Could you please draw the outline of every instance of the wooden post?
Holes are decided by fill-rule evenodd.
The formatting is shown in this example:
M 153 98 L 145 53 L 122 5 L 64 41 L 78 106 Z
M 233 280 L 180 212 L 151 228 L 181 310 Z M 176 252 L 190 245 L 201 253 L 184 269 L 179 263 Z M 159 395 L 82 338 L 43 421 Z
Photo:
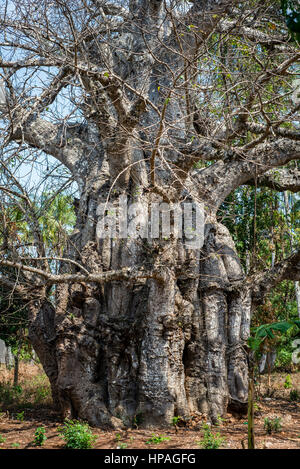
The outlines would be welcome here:
M 253 404 L 254 400 L 254 368 L 253 357 L 251 357 L 251 351 L 249 354 L 249 374 L 248 397 L 248 449 L 255 449 L 254 423 L 254 408 Z

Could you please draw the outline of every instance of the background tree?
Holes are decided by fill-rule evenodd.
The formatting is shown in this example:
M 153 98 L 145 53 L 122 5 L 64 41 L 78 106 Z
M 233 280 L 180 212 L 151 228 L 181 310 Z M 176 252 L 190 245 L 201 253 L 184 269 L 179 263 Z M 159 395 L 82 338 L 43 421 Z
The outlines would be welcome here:
M 297 192 L 299 188 L 299 170 L 295 163 L 300 157 L 297 70 L 300 50 L 288 30 L 278 1 L 261 2 L 132 0 L 110 2 L 99 0 L 7 1 L 1 8 L 2 92 L 2 170 L 6 181 L 1 190 L 20 199 L 33 240 L 33 248 L 23 256 L 19 246 L 1 251 L 1 283 L 28 300 L 30 338 L 50 380 L 54 397 L 64 414 L 83 418 L 95 425 L 129 423 L 138 416 L 148 425 L 169 423 L 174 415 L 185 416 L 196 410 L 208 413 L 214 421 L 230 406 L 243 411 L 247 405 L 248 382 L 246 342 L 249 332 L 251 314 L 271 290 L 284 280 L 300 280 L 299 251 L 294 251 L 265 265 L 257 255 L 259 215 L 255 209 L 247 250 L 250 256 L 250 267 L 247 277 L 230 232 L 220 220 L 218 212 L 228 197 L 245 184 Z M 49 256 L 35 206 L 23 188 L 15 164 L 21 152 L 37 166 L 46 153 L 62 164 L 77 185 L 79 198 L 75 228 L 60 256 Z M 173 205 L 191 201 L 203 203 L 205 208 L 205 240 L 202 249 L 189 249 L 188 238 L 162 234 L 155 240 L 141 236 L 113 239 L 97 237 L 97 227 L 102 216 L 97 209 L 102 202 L 116 209 L 121 195 L 126 195 L 129 206 L 138 201 L 145 207 L 139 215 L 140 232 L 147 227 L 147 208 L 152 203 L 166 202 L 171 212 Z M 53 261 L 58 262 L 59 272 L 53 268 Z M 260 198 L 255 194 L 254 203 L 256 208 Z

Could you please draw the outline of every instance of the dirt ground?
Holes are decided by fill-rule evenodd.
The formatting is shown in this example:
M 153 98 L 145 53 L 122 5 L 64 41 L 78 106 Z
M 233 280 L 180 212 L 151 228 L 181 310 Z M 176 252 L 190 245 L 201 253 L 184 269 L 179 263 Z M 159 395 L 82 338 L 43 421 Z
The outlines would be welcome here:
M 27 365 L 21 365 L 20 384 L 23 394 L 23 399 L 19 395 L 17 404 L 13 402 L 4 405 L 0 398 L 0 449 L 31 449 L 35 448 L 33 443 L 35 428 L 45 426 L 47 439 L 42 448 L 49 449 L 62 449 L 65 445 L 57 430 L 62 424 L 58 415 L 51 406 L 49 393 L 40 391 L 45 385 L 43 373 L 39 366 Z M 256 387 L 257 394 L 255 404 L 255 425 L 256 447 L 260 449 L 300 449 L 300 423 L 299 400 L 295 402 L 289 399 L 290 389 L 283 388 L 287 373 L 276 373 L 271 376 L 271 384 L 268 391 L 266 376 L 261 377 Z M 203 425 L 206 419 L 200 414 L 195 414 L 187 421 L 180 423 L 176 430 L 171 424 L 169 428 L 147 430 L 140 428 L 126 429 L 119 429 L 112 431 L 105 431 L 95 428 L 91 429 L 97 437 L 95 449 L 154 449 L 200 449 L 199 442 L 203 437 Z M 224 440 L 221 448 L 236 449 L 242 449 L 242 439 L 247 448 L 247 417 L 241 417 L 227 413 L 218 426 L 210 427 L 213 434 L 219 433 Z M 278 416 L 281 420 L 282 430 L 276 433 L 268 434 L 264 428 L 264 418 L 272 419 Z M 0 369 L 0 386 L 4 386 L 12 380 L 12 369 L 9 373 L 2 365 Z M 291 374 L 292 389 L 297 389 L 300 393 L 300 372 Z M 169 438 L 157 444 L 146 442 L 154 436 Z M 34 382 L 39 383 L 34 390 L 31 389 Z M 38 396 L 34 395 L 38 388 Z M 27 402 L 31 397 L 31 402 Z

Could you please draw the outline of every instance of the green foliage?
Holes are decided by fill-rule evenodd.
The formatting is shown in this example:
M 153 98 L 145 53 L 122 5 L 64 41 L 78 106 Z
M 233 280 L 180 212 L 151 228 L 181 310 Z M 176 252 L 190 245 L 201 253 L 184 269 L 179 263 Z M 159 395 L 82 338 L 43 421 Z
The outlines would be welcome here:
M 281 0 L 281 4 L 282 12 L 285 18 L 287 26 L 294 39 L 300 42 L 300 6 L 298 0 Z
M 289 395 L 290 401 L 299 401 L 300 399 L 300 394 L 298 390 L 296 389 L 292 389 L 290 392 L 290 397 Z
M 9 382 L 0 382 L 0 406 L 4 407 L 11 406 L 22 408 L 33 406 L 46 405 L 51 403 L 51 390 L 49 381 L 45 373 L 41 373 L 30 379 L 23 380 L 20 385 L 14 386 Z
M 284 383 L 284 387 L 285 389 L 289 389 L 292 388 L 292 383 L 291 376 L 289 375 L 287 375 Z
M 0 444 L 4 443 L 6 441 L 6 437 L 5 439 L 0 433 Z
M 129 444 L 122 442 L 118 445 L 117 449 L 125 449 L 129 446 L 127 445 Z
M 294 327 L 300 328 L 300 320 L 295 320 L 293 321 L 282 321 L 274 323 L 268 324 L 263 324 L 252 330 L 252 336 L 248 340 L 248 344 L 251 349 L 256 352 L 259 351 L 260 347 L 265 340 L 266 339 L 275 339 L 275 333 L 283 334 L 287 332 Z
M 35 432 L 34 437 L 34 444 L 37 446 L 42 446 L 47 439 L 46 435 L 46 431 L 45 427 L 38 427 Z
M 219 432 L 214 434 L 211 430 L 210 426 L 206 424 L 204 424 L 202 428 L 203 428 L 204 434 L 202 440 L 196 443 L 204 449 L 218 449 L 224 444 L 225 440 L 223 437 L 221 437 Z
M 13 448 L 17 448 L 16 449 L 20 447 L 20 443 L 15 442 L 11 444 L 12 449 Z
M 24 422 L 24 411 L 22 411 L 16 414 L 16 419 L 22 422 L 23 420 Z
M 257 402 L 254 402 L 253 405 L 253 407 L 255 411 L 260 412 L 261 410 L 261 408 Z
M 292 351 L 289 343 L 285 346 L 283 346 L 277 350 L 277 355 L 275 365 L 278 368 L 280 368 L 288 371 L 291 365 L 292 361 Z M 279 346 L 280 347 L 280 343 Z
M 293 233 L 293 242 L 295 246 L 300 242 L 300 201 L 294 194 L 288 193 L 289 213 L 286 213 L 285 201 L 282 195 L 269 189 L 244 186 L 239 188 L 227 198 L 220 208 L 219 213 L 220 220 L 226 225 L 234 239 L 239 256 L 244 267 L 250 274 L 261 269 L 270 269 L 272 265 L 272 260 L 279 261 L 289 256 L 291 252 L 291 229 Z M 288 371 L 292 371 L 292 355 L 293 351 L 292 342 L 299 332 L 299 324 L 294 281 L 283 281 L 270 292 L 263 305 L 257 308 L 252 317 L 252 332 L 248 344 L 255 353 L 257 360 L 263 351 L 276 350 L 277 355 L 275 367 Z M 290 163 L 291 170 L 295 169 L 295 163 Z
M 55 194 L 54 196 L 51 194 L 44 194 L 42 198 L 41 198 L 39 210 L 42 214 L 39 219 L 40 226 L 42 231 L 45 245 L 55 251 L 57 255 L 62 255 L 66 242 L 68 234 L 71 232 L 75 223 L 76 219 L 72 197 L 65 194 Z
M 12 403 L 14 401 L 15 401 L 18 396 L 19 392 L 19 386 L 14 387 L 9 383 L 3 382 L 1 383 L 0 384 L 0 399 L 1 405 L 5 406 Z
M 46 192 L 36 200 L 31 200 L 33 215 L 21 209 L 18 204 L 9 204 L 5 209 L 4 217 L 9 227 L 7 235 L 11 244 L 18 248 L 18 246 L 30 245 L 35 242 L 31 227 L 30 216 L 32 215 L 39 231 L 45 248 L 49 257 L 62 257 L 68 236 L 72 230 L 76 220 L 73 202 L 73 198 L 67 194 Z M 28 319 L 27 303 L 16 297 L 11 298 L 4 286 L 0 286 L 0 339 L 4 340 L 7 346 L 11 347 L 14 354 L 21 352 L 20 359 L 27 358 L 31 358 L 32 352 L 31 346 L 27 339 Z M 49 261 L 49 265 L 52 272 L 56 273 L 59 266 L 58 260 Z M 22 247 L 22 255 L 31 257 L 33 252 Z M 0 229 L 0 244 L 5 241 Z M 11 252 L 7 252 L 9 258 Z
M 174 416 L 172 419 L 171 423 L 173 426 L 177 426 L 180 421 L 182 418 L 179 416 Z
M 268 434 L 277 433 L 281 431 L 282 430 L 281 419 L 278 417 L 274 417 L 273 419 L 271 418 L 265 418 L 264 421 L 264 428 Z
M 152 436 L 148 441 L 147 439 L 146 444 L 161 444 L 162 442 L 170 440 L 170 437 L 167 437 L 162 435 L 158 435 L 152 434 Z
M 221 426 L 225 421 L 225 419 L 223 418 L 219 415 L 218 414 L 217 421 L 215 424 L 217 426 Z
M 60 427 L 58 430 L 62 437 L 66 443 L 65 447 L 69 449 L 91 449 L 93 446 L 98 436 L 92 434 L 91 430 L 88 424 L 75 420 L 66 420 L 63 427 Z

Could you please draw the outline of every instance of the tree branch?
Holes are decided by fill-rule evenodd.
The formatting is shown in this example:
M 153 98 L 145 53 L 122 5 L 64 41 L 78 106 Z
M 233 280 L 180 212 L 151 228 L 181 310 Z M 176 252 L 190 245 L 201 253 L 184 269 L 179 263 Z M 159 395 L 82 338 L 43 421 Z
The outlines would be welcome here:
M 257 178 L 257 185 L 261 187 L 267 187 L 275 190 L 281 192 L 288 190 L 295 193 L 300 191 L 300 172 L 298 169 L 294 169 L 280 168 L 282 169 L 274 170 L 270 171 L 261 177 Z M 251 180 L 246 182 L 247 185 L 255 185 L 255 181 L 251 179 Z
M 194 178 L 199 184 L 198 190 L 201 197 L 205 198 L 214 212 L 230 193 L 236 188 L 257 176 L 263 175 L 272 168 L 282 166 L 293 160 L 300 159 L 300 145 L 298 142 L 281 139 L 271 142 L 263 143 L 245 154 L 239 152 L 239 148 L 234 149 L 231 156 L 223 161 L 219 161 L 208 167 L 194 173 Z
M 79 273 L 71 274 L 64 274 L 58 275 L 43 271 L 43 270 L 29 266 L 16 262 L 0 259 L 0 265 L 6 267 L 13 268 L 34 274 L 36 276 L 44 279 L 47 286 L 55 284 L 72 283 L 100 283 L 114 281 L 121 281 L 141 280 L 149 278 L 155 279 L 161 282 L 165 281 L 163 272 L 156 272 L 152 270 L 140 269 L 136 267 L 128 267 L 118 270 L 108 271 L 101 273 L 77 274 Z M 38 284 L 39 288 L 45 284 Z
M 78 175 L 79 169 L 76 165 L 82 159 L 87 159 L 89 155 L 93 154 L 97 155 L 97 149 L 94 143 L 89 144 L 80 139 L 80 129 L 83 127 L 79 124 L 70 125 L 64 124 L 56 125 L 41 118 L 30 118 L 28 121 L 18 126 L 10 136 L 10 140 L 18 142 L 24 142 L 34 148 L 42 150 L 51 155 L 65 165 L 71 172 L 74 176 Z

